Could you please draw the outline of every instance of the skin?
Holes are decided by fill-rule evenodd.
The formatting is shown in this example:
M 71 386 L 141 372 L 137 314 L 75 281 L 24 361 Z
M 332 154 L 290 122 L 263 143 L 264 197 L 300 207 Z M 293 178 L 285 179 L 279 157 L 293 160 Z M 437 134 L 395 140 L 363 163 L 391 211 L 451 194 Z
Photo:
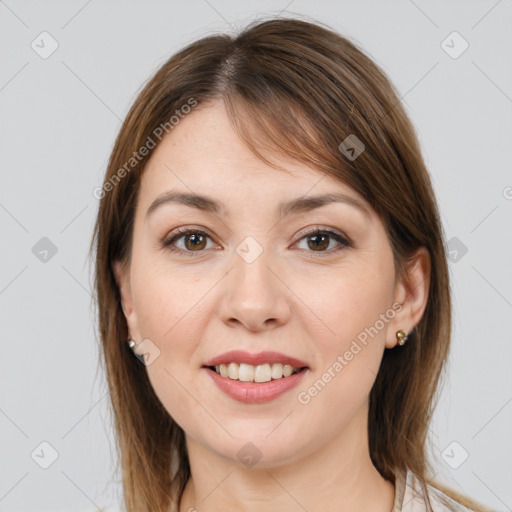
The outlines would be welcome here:
M 353 189 L 295 161 L 274 158 L 287 170 L 276 170 L 257 159 L 233 131 L 222 102 L 198 106 L 155 148 L 141 181 L 135 218 L 131 265 L 125 269 L 116 261 L 114 268 L 130 333 L 136 344 L 148 338 L 161 353 L 146 367 L 151 384 L 168 412 L 185 431 L 192 473 L 178 510 L 216 511 L 225 510 L 259 511 L 392 511 L 395 486 L 381 477 L 370 460 L 367 435 L 368 398 L 385 349 L 396 349 L 398 328 L 410 332 L 422 316 L 427 298 L 429 262 L 426 250 L 418 250 L 404 279 L 396 277 L 390 243 L 380 218 Z M 235 348 L 253 353 L 269 349 L 302 359 L 310 368 L 299 386 L 265 404 L 246 404 L 233 400 L 218 389 L 201 365 L 215 356 Z M 307 404 L 299 403 L 298 394 L 309 389 L 350 347 L 359 334 L 392 309 L 393 302 L 402 305 L 360 352 Z M 277 204 L 283 200 L 334 192 L 342 193 L 361 202 L 368 209 L 366 214 L 348 203 L 335 203 L 280 219 Z M 174 203 L 163 204 L 146 217 L 146 211 L 157 196 L 170 190 L 209 195 L 225 205 L 226 213 L 215 214 Z M 197 250 L 188 236 L 177 240 L 173 245 L 189 253 L 177 255 L 161 244 L 177 227 L 190 227 L 208 232 Z M 307 233 L 317 227 L 338 231 L 351 239 L 352 247 L 344 247 L 331 237 L 327 247 Z M 255 239 L 264 252 L 249 265 L 235 250 L 248 235 Z M 236 454 L 249 441 L 261 452 L 261 460 L 249 469 Z

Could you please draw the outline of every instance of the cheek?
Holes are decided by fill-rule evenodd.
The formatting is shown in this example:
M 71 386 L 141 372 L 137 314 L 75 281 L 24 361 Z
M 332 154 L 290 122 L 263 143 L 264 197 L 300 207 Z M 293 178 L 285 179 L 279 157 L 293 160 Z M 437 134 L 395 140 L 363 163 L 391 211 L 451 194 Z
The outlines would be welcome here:
M 189 346 L 188 339 L 194 339 L 194 331 L 199 329 L 202 316 L 200 313 L 202 309 L 201 298 L 207 294 L 209 284 L 196 273 L 188 273 L 179 269 L 171 271 L 165 264 L 165 260 L 141 254 L 133 265 L 136 270 L 132 278 L 132 292 L 139 330 L 142 337 L 151 339 L 165 350 L 170 344 L 180 348 Z
M 315 348 L 320 357 L 318 366 L 307 383 L 302 387 L 303 399 L 300 403 L 312 405 L 311 410 L 317 409 L 319 414 L 325 409 L 330 410 L 330 405 L 339 405 L 340 409 L 333 409 L 332 415 L 340 414 L 346 417 L 351 408 L 358 409 L 366 400 L 378 372 L 384 349 L 388 325 L 395 313 L 392 307 L 394 274 L 392 263 L 388 261 L 370 266 L 352 267 L 350 272 L 341 272 L 323 288 L 325 292 L 321 301 L 318 294 L 316 302 L 312 308 L 323 321 L 316 334 L 310 333 L 315 342 Z
M 393 288 L 393 270 L 377 264 L 374 268 L 365 267 L 358 268 L 351 268 L 349 272 L 340 272 L 337 277 L 331 276 L 323 288 L 324 294 L 317 294 L 312 309 L 318 311 L 318 315 L 329 328 L 329 333 L 321 337 L 326 352 L 345 350 L 349 348 L 351 341 L 358 338 L 363 342 L 368 330 L 376 325 L 378 334 L 372 329 L 372 339 L 381 339 L 385 336 L 387 323 L 380 320 L 385 313 L 392 310 Z
M 139 258 L 137 270 L 132 277 L 132 291 L 138 327 L 141 338 L 151 340 L 159 350 L 159 355 L 147 368 L 148 376 L 157 395 L 168 411 L 172 411 L 173 416 L 179 424 L 182 406 L 187 403 L 188 415 L 194 407 L 195 402 L 190 400 L 185 390 L 191 390 L 194 386 L 193 375 L 201 363 L 197 357 L 197 350 L 207 328 L 208 315 L 205 309 L 208 305 L 207 291 L 212 287 L 212 283 L 195 275 L 175 272 L 171 276 L 168 269 L 164 269 L 154 262 L 146 264 Z

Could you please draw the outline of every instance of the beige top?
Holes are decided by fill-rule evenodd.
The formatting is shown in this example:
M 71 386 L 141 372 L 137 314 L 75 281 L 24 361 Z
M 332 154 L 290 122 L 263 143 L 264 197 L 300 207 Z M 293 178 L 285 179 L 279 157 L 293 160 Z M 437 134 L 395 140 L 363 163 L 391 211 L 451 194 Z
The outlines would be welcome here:
M 427 512 L 427 504 L 416 476 L 411 471 L 407 470 L 405 474 L 401 473 L 397 476 L 395 486 L 395 498 L 392 512 Z M 427 487 L 433 512 L 472 512 L 470 509 L 460 504 L 449 497 L 441 491 L 427 484 Z

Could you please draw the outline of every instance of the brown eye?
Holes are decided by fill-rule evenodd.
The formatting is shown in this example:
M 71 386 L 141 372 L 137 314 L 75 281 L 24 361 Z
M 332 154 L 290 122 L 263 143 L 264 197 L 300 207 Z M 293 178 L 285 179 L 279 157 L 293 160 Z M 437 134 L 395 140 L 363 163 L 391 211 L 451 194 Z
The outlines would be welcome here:
M 185 244 L 186 248 L 193 251 L 198 250 L 204 249 L 206 245 L 206 238 L 202 234 L 196 233 L 192 233 L 184 236 Z
M 184 228 L 186 229 L 181 229 L 170 235 L 167 239 L 163 241 L 162 245 L 169 250 L 181 254 L 186 254 L 190 255 L 201 252 L 207 248 L 208 240 L 212 240 L 210 236 L 204 232 L 196 229 Z
M 305 234 L 299 241 L 299 245 L 302 240 L 307 241 L 305 250 L 309 252 L 312 257 L 317 252 L 319 256 L 328 255 L 337 252 L 345 248 L 352 247 L 352 245 L 345 237 L 338 233 L 330 230 L 321 230 L 317 228 L 317 229 Z M 329 248 L 332 241 L 333 243 L 333 247 Z
M 307 237 L 308 239 L 308 247 L 314 250 L 322 250 L 326 249 L 329 245 L 330 240 L 328 235 L 322 234 L 315 234 Z

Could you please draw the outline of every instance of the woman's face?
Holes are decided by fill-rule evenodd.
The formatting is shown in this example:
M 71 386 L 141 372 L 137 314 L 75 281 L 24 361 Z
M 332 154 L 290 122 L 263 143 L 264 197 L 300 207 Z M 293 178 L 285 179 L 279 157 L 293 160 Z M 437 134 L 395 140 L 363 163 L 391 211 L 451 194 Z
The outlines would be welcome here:
M 392 251 L 383 224 L 371 207 L 349 187 L 301 164 L 283 160 L 286 171 L 277 170 L 262 163 L 247 149 L 232 129 L 222 102 L 195 109 L 182 120 L 154 151 L 142 179 L 135 216 L 131 265 L 124 278 L 116 266 L 130 333 L 137 344 L 145 340 L 138 351 L 149 353 L 146 367 L 151 384 L 165 408 L 196 445 L 241 464 L 251 465 L 257 458 L 261 468 L 294 461 L 313 453 L 348 432 L 365 432 L 368 398 L 385 348 L 395 346 L 395 330 L 406 327 L 399 321 L 403 288 L 396 283 Z M 325 194 L 339 195 L 333 202 L 312 200 Z M 220 376 L 207 366 L 222 362 L 227 366 L 216 368 L 229 376 Z M 289 377 L 287 363 L 302 371 Z M 170 194 L 182 194 L 183 201 L 170 200 Z M 205 196 L 208 200 L 188 197 Z M 238 374 L 242 380 L 230 379 Z

